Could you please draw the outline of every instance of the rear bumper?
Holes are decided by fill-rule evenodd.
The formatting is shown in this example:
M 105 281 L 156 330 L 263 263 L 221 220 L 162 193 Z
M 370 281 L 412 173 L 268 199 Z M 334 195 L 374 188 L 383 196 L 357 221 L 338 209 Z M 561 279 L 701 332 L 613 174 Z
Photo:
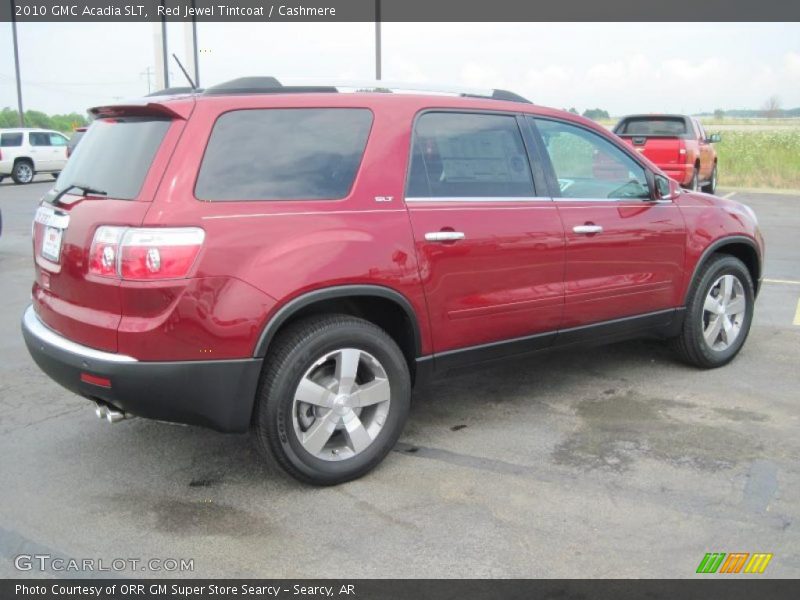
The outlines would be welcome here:
M 141 417 L 202 426 L 225 432 L 245 432 L 249 428 L 262 361 L 258 358 L 235 360 L 156 362 L 141 362 L 129 356 L 104 352 L 75 343 L 47 328 L 29 305 L 23 316 L 22 331 L 28 349 L 35 362 L 48 376 L 67 389 L 86 398 L 104 401 L 121 410 Z M 109 380 L 110 387 L 81 381 L 82 373 Z

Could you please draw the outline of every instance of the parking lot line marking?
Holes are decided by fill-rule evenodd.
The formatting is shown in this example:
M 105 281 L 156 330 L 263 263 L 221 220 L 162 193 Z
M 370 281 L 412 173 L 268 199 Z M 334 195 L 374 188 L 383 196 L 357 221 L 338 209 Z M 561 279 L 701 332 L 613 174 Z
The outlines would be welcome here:
M 737 192 L 733 191 L 735 192 L 729 192 L 729 193 L 724 195 L 723 198 L 727 199 L 733 197 Z
M 762 280 L 765 283 L 775 284 L 796 285 L 800 285 L 800 281 L 795 280 L 777 279 L 772 279 L 766 278 Z
M 798 299 L 798 301 L 794 318 L 793 323 L 796 326 L 800 326 L 800 299 Z

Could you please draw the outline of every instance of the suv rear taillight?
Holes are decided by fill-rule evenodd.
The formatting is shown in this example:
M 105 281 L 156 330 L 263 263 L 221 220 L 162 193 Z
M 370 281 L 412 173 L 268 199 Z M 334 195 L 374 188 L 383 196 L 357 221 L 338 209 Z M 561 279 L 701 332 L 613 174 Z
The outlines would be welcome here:
M 687 152 L 685 142 L 681 139 L 678 144 L 678 155 L 679 153 L 678 161 L 679 163 L 686 162 L 687 156 Z
M 199 228 L 132 228 L 108 226 L 101 226 L 96 231 L 90 250 L 89 273 L 98 276 L 142 281 L 153 280 L 178 279 L 186 277 L 191 269 L 204 242 L 205 232 Z

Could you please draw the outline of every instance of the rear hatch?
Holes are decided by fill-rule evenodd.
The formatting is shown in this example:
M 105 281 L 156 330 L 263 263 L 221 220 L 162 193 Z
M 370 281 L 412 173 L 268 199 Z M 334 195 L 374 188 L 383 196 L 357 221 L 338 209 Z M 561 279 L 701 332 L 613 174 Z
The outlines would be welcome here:
M 33 227 L 33 246 L 36 273 L 32 294 L 35 309 L 39 317 L 48 327 L 72 340 L 90 347 L 112 352 L 117 351 L 117 329 L 121 319 L 120 280 L 114 272 L 115 257 L 100 243 L 92 244 L 98 229 L 103 226 L 134 227 L 141 225 L 184 124 L 182 116 L 163 105 L 148 104 L 95 110 L 97 116 L 61 173 L 53 189 L 45 195 L 35 217 Z
M 685 157 L 685 145 L 683 140 L 687 137 L 687 125 L 684 117 L 642 116 L 623 119 L 614 130 L 616 134 L 654 163 L 662 167 L 670 165 L 683 164 Z

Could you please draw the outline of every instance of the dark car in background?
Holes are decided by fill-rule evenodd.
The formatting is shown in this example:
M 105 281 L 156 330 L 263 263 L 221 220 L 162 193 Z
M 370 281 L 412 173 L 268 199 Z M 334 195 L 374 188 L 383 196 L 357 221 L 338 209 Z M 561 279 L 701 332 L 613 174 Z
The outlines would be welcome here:
M 76 128 L 69 140 L 67 146 L 67 159 L 71 156 L 78 144 L 87 130 L 87 127 L 80 127 Z

